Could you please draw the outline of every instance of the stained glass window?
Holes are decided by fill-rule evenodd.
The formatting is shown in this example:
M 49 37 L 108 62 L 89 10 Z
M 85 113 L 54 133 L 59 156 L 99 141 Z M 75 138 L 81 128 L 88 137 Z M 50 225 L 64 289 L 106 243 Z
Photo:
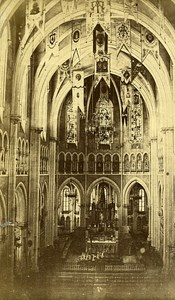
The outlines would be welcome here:
M 133 155 L 132 153 L 130 162 L 131 166 L 131 172 L 135 172 L 136 170 L 136 159 L 134 153 Z
M 116 153 L 113 157 L 113 173 L 118 173 L 119 171 L 119 157 Z
M 139 192 L 139 212 L 144 212 L 145 210 L 145 193 L 143 189 L 140 189 Z
M 63 192 L 63 196 L 64 194 L 63 199 L 63 211 L 69 211 L 69 200 L 68 196 L 69 192 L 69 188 L 67 187 L 66 186 Z
M 111 145 L 112 142 L 113 144 L 113 105 L 111 101 L 106 99 L 105 97 L 101 97 L 97 102 L 96 106 L 95 117 L 96 128 L 98 128 L 98 132 L 96 134 L 96 142 L 99 144 Z
M 67 101 L 66 121 L 66 139 L 67 143 L 72 143 L 77 144 L 77 112 L 78 111 L 74 110 L 73 102 L 71 98 L 70 97 Z
M 91 173 L 95 173 L 95 158 L 93 154 L 91 154 L 89 155 L 88 164 L 88 171 Z
M 78 167 L 78 171 L 79 173 L 83 173 L 84 169 L 84 159 L 83 154 L 80 154 L 79 157 Z
M 133 98 L 132 103 L 130 109 L 130 121 L 131 137 L 130 139 L 132 144 L 132 148 L 140 148 L 142 147 L 143 137 L 143 107 L 142 100 L 138 91 L 133 91 Z
M 73 173 L 77 173 L 77 166 L 78 160 L 77 155 L 78 154 L 74 153 L 72 163 L 72 171 Z
M 96 172 L 99 173 L 103 173 L 103 157 L 100 153 L 98 156 L 97 154 L 96 168 Z
M 130 170 L 130 166 L 129 155 L 127 154 L 125 154 L 124 159 L 124 172 L 129 172 Z
M 149 158 L 147 153 L 145 153 L 143 159 L 143 168 L 144 172 L 149 172 Z
M 104 166 L 104 172 L 106 173 L 110 173 L 111 171 L 111 157 L 108 153 L 105 157 Z
M 68 153 L 66 156 L 66 173 L 71 173 L 71 155 Z
M 137 170 L 138 172 L 142 171 L 142 157 L 140 153 L 138 153 L 137 156 Z

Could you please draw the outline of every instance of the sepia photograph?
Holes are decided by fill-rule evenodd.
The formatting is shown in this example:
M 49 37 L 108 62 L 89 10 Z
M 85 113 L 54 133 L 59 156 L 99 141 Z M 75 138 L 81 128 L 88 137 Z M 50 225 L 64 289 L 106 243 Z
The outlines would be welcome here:
M 0 0 L 0 203 L 0 300 L 175 300 L 175 0 Z

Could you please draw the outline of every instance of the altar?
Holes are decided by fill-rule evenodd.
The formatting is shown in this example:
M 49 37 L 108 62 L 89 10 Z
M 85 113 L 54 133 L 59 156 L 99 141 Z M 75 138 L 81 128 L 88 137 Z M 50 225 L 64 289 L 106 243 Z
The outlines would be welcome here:
M 90 229 L 86 231 L 86 253 L 92 255 L 103 258 L 109 258 L 114 257 L 117 255 L 118 251 L 118 231 L 110 227 L 101 232 L 96 227 L 94 228 L 90 228 Z
M 102 182 L 93 192 L 92 199 L 89 210 L 89 214 L 87 222 L 86 235 L 86 256 L 92 255 L 97 257 L 104 258 L 114 258 L 118 253 L 118 219 L 117 206 L 113 196 L 112 197 L 112 192 L 109 187 L 106 183 Z M 108 196 L 111 195 L 111 197 Z
M 86 252 L 89 254 L 93 254 L 102 258 L 104 257 L 108 258 L 117 254 L 118 246 L 118 241 L 114 240 L 113 241 L 105 240 L 104 241 L 100 240 L 96 240 L 90 241 L 88 239 L 86 246 Z

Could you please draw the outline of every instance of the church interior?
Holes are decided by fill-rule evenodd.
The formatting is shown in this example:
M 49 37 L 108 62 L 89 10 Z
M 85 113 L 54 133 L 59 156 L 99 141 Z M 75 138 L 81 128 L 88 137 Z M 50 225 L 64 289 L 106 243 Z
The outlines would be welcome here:
M 174 299 L 175 245 L 175 131 L 175 0 L 0 0 L 0 7 L 0 170 L 0 239 L 1 287 L 2 299 L 49 299 Z

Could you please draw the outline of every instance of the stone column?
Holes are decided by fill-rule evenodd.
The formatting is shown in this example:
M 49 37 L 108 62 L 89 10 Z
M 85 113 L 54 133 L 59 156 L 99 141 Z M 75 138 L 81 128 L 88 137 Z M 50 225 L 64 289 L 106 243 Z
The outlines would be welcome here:
M 18 116 L 11 116 L 10 133 L 10 137 L 9 158 L 9 168 L 8 195 L 8 202 L 7 215 L 8 219 L 7 221 L 15 222 L 15 201 L 16 179 L 16 160 L 17 142 L 17 138 L 18 126 L 20 119 Z M 8 229 L 7 252 L 7 271 L 6 269 L 7 278 L 9 286 L 13 283 L 14 269 L 14 227 L 8 226 L 7 231 Z
M 54 237 L 55 226 L 57 226 L 55 218 L 55 214 L 56 196 L 55 189 L 56 183 L 55 185 L 56 175 L 56 139 L 52 138 L 50 139 L 49 152 L 49 191 L 47 207 L 48 207 L 48 229 L 46 233 L 46 238 L 48 246 L 49 245 L 53 245 Z
M 29 172 L 29 208 L 28 225 L 30 234 L 29 238 L 31 245 L 29 249 L 30 268 L 32 272 L 34 272 L 38 271 L 38 258 L 39 236 L 39 198 L 40 176 L 40 135 L 42 130 L 39 128 L 32 128 L 30 131 L 30 149 Z
M 158 202 L 157 195 L 157 176 L 158 172 L 157 155 L 157 138 L 152 138 L 151 141 L 151 163 L 150 170 L 151 174 L 150 183 L 150 200 L 149 223 L 149 238 L 151 241 L 151 245 L 154 247 L 156 247 L 156 231 L 157 205 L 157 200 Z
M 169 270 L 171 266 L 170 255 L 170 249 L 173 244 L 174 220 L 173 211 L 174 194 L 173 179 L 174 168 L 173 159 L 174 158 L 173 153 L 173 145 L 174 141 L 173 136 L 174 136 L 174 132 L 173 128 L 169 127 L 163 129 L 164 136 L 163 140 L 164 148 L 164 252 L 163 256 L 164 264 L 164 268 L 165 270 Z

